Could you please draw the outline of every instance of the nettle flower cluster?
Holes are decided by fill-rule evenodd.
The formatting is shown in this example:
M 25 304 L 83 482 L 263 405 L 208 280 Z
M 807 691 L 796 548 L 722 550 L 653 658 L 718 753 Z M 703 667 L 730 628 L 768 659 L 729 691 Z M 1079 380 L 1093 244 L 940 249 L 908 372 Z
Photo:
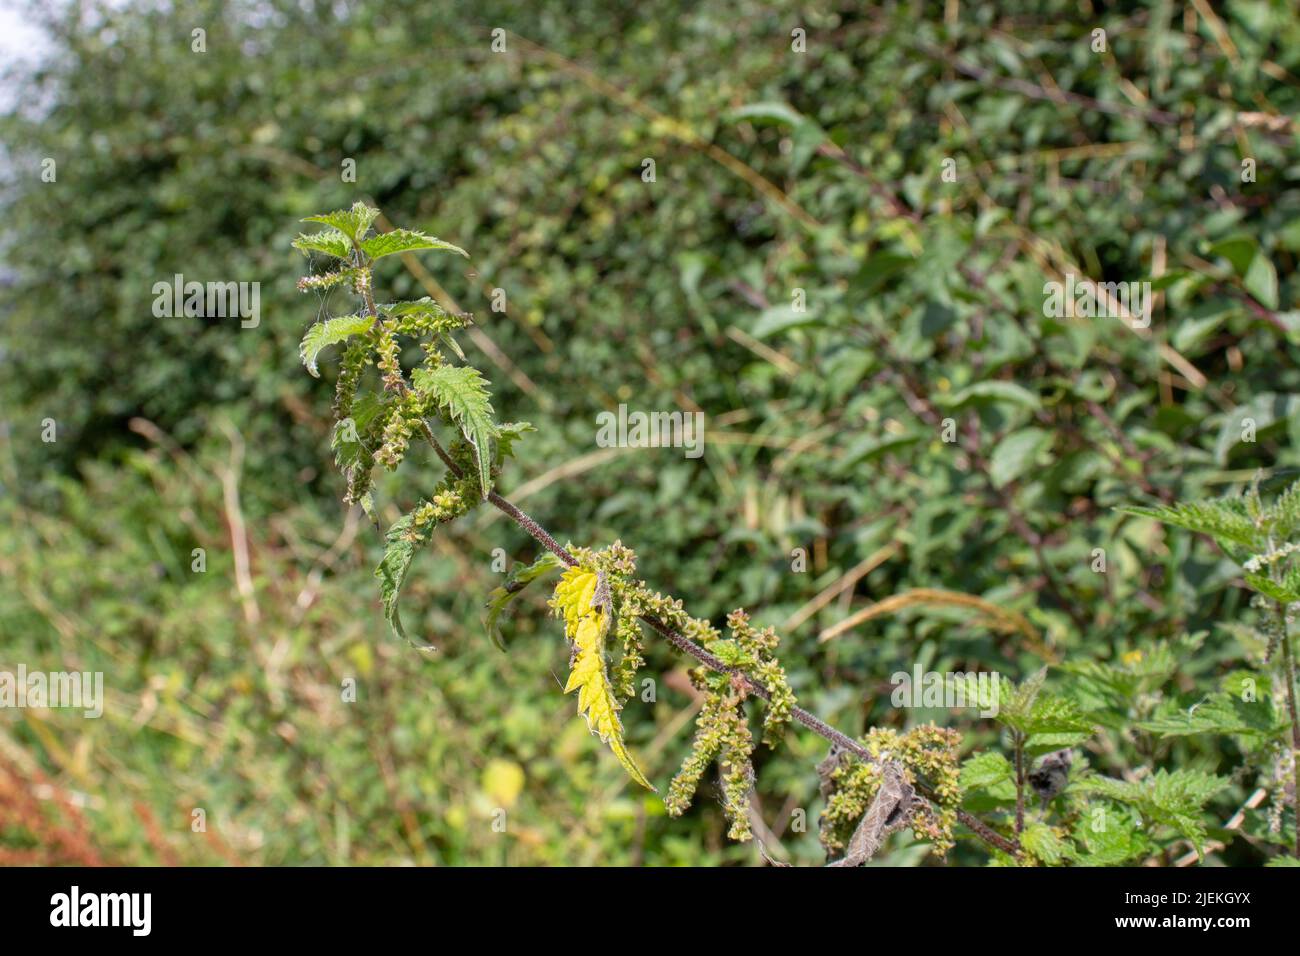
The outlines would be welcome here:
M 703 698 L 692 749 L 668 788 L 665 805 L 674 817 L 686 811 L 711 764 L 717 763 L 730 838 L 750 840 L 750 797 L 754 784 L 749 708 L 755 698 L 764 706 L 762 740 L 774 748 L 797 709 L 784 670 L 774 656 L 779 640 L 773 628 L 756 628 L 742 609 L 729 614 L 727 636 L 706 621 L 687 615 L 681 601 L 658 594 L 635 577 L 635 554 L 619 541 L 600 551 L 558 544 L 546 531 L 491 489 L 504 462 L 531 424 L 496 422 L 485 378 L 465 361 L 453 334 L 470 323 L 471 316 L 450 314 L 430 299 L 377 304 L 373 290 L 373 265 L 387 256 L 426 250 L 465 252 L 432 236 L 402 228 L 372 235 L 378 211 L 359 202 L 350 209 L 304 219 L 325 226 L 325 231 L 299 236 L 292 244 L 307 255 L 323 255 L 333 261 L 330 270 L 299 281 L 302 291 L 350 290 L 362 303 L 356 313 L 318 320 L 307 332 L 299 349 L 304 366 L 317 377 L 320 352 L 334 345 L 342 349 L 333 410 L 332 448 L 347 485 L 345 501 L 358 504 L 375 520 L 372 484 L 376 468 L 397 469 L 415 438 L 429 443 L 447 469 L 434 490 L 387 529 L 385 556 L 376 571 L 386 618 L 394 633 L 410 641 L 398 612 L 398 598 L 416 552 L 430 541 L 434 528 L 468 512 L 485 498 L 504 511 L 548 549 L 535 563 L 518 567 L 488 597 L 485 624 L 494 641 L 503 648 L 499 625 L 503 613 L 528 584 L 563 568 L 549 605 L 562 622 L 571 653 L 566 693 L 577 693 L 577 710 L 637 784 L 655 790 L 626 746 L 620 713 L 635 691 L 637 674 L 644 665 L 644 628 L 672 629 L 707 665 L 692 671 L 692 681 Z M 881 764 L 847 761 L 829 785 L 831 829 L 867 812 L 882 773 L 896 774 L 893 761 L 938 779 L 939 811 L 922 801 L 907 802 L 906 820 L 943 850 L 948 846 L 957 796 L 947 755 L 954 745 L 945 732 L 932 728 L 895 739 L 872 733 L 864 741 Z M 413 342 L 421 357 L 408 376 L 401 364 L 403 342 Z

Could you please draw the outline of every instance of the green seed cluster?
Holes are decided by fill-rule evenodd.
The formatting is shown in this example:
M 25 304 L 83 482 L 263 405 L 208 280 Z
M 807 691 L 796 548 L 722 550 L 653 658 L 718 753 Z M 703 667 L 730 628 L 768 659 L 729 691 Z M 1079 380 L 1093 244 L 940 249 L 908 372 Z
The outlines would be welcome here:
M 354 399 L 363 374 L 370 361 L 370 352 L 374 344 L 368 336 L 363 336 L 344 350 L 337 379 L 333 411 L 337 421 L 350 416 Z
M 664 802 L 670 816 L 680 816 L 689 807 L 708 766 L 717 757 L 721 774 L 723 809 L 729 821 L 728 838 L 742 842 L 750 839 L 752 835 L 749 819 L 749 797 L 754 785 L 754 774 L 750 756 L 754 746 L 743 704 L 747 692 L 741 687 L 716 688 L 718 674 L 700 668 L 692 673 L 692 679 L 705 693 L 705 703 L 699 715 L 691 752 L 671 782 Z
M 429 539 L 433 530 L 437 525 L 449 522 L 469 511 L 477 502 L 477 480 L 473 476 L 458 478 L 448 473 L 429 498 L 421 502 L 411 513 L 411 524 L 405 535 L 407 540 L 415 544 L 423 544 Z
M 416 508 L 413 513 L 413 521 L 417 528 L 450 520 L 464 511 L 464 503 L 460 494 L 451 490 L 446 490 L 434 494 L 430 500 L 426 501 Z
M 383 322 L 377 325 L 376 342 L 377 366 L 382 374 L 383 383 L 386 389 L 399 392 L 404 391 L 405 383 L 398 356 L 401 350 L 397 340 L 393 323 Z
M 357 275 L 357 270 L 349 268 L 300 278 L 297 283 L 297 289 L 302 292 L 313 291 L 324 291 L 349 281 L 355 282 Z
M 755 629 L 749 622 L 748 614 L 742 609 L 736 609 L 728 615 L 728 626 L 736 643 L 750 662 L 741 668 L 746 675 L 765 688 L 770 696 L 765 713 L 763 743 L 774 748 L 784 735 L 785 728 L 789 723 L 796 699 L 789 686 L 785 671 L 773 655 L 780 640 L 773 627 Z
M 395 470 L 404 457 L 409 445 L 410 438 L 418 431 L 422 429 L 425 416 L 425 399 L 413 392 L 408 392 L 392 405 L 383 429 L 381 446 L 374 456 L 375 463 L 383 465 L 390 470 Z

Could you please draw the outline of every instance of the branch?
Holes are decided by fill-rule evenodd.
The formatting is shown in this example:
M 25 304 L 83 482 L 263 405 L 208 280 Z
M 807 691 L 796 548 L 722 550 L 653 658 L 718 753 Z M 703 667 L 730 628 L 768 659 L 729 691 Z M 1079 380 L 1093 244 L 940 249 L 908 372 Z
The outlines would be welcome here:
M 653 615 L 642 615 L 641 619 L 676 648 L 715 672 L 728 674 L 744 683 L 749 693 L 766 700 L 771 700 L 767 688 L 752 681 L 737 669 L 728 666 L 712 654 Z M 547 550 L 554 554 L 568 567 L 577 566 L 577 559 L 534 519 L 496 491 L 488 494 L 488 501 L 509 517 Z M 795 706 L 791 708 L 791 718 L 827 741 L 838 745 L 868 763 L 879 763 L 879 759 L 857 741 L 801 707 Z M 958 809 L 957 819 L 988 844 L 1013 856 L 1020 852 L 1018 841 L 1006 838 L 966 811 Z M 429 424 L 424 422 L 424 437 L 454 476 L 461 477 L 461 470 L 437 440 Z M 929 801 L 937 797 L 931 788 L 919 783 L 915 789 Z
M 728 674 L 742 682 L 751 693 L 765 700 L 771 700 L 767 688 L 752 681 L 737 669 L 728 666 L 716 657 L 653 615 L 641 615 L 642 620 L 681 651 L 715 672 Z M 557 542 L 551 533 L 521 509 L 495 491 L 490 491 L 486 499 L 510 518 L 547 550 L 555 555 L 568 567 L 576 566 L 578 562 L 571 552 Z M 824 739 L 843 748 L 868 763 L 879 764 L 879 759 L 858 742 L 805 709 L 795 706 L 790 709 L 792 718 Z M 1004 837 L 975 817 L 965 811 L 957 809 L 957 819 L 988 844 L 1013 856 L 1019 853 L 1019 842 Z M 461 478 L 464 473 L 438 441 L 428 420 L 421 422 L 424 438 L 454 477 Z M 366 313 L 377 320 L 378 314 L 372 292 L 367 282 L 363 294 Z M 928 800 L 932 801 L 937 797 L 931 788 L 919 783 L 914 788 Z M 404 393 L 407 387 L 403 381 L 399 390 Z

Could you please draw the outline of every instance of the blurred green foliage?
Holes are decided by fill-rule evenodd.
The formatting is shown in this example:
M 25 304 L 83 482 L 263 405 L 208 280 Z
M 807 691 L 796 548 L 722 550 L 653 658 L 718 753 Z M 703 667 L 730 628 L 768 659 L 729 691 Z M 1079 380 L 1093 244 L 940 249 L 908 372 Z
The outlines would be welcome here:
M 107 857 L 126 862 L 395 863 L 707 863 L 756 861 L 753 848 L 725 845 L 721 809 L 705 798 L 680 822 L 629 789 L 559 690 L 566 648 L 533 594 L 505 625 L 509 654 L 496 652 L 479 623 L 481 601 L 500 580 L 492 549 L 529 561 L 536 547 L 498 515 L 480 514 L 416 562 L 403 613 L 439 646 L 425 657 L 389 639 L 372 588 L 379 536 L 344 519 L 328 444 L 329 385 L 301 373 L 296 344 L 314 314 L 344 307 L 294 291 L 305 260 L 289 247 L 302 215 L 370 199 L 396 224 L 427 230 L 468 250 L 472 259 L 388 267 L 387 299 L 441 294 L 478 317 L 469 358 L 491 375 L 498 412 L 536 423 L 501 486 L 556 533 L 592 547 L 620 538 L 638 552 L 642 575 L 716 623 L 737 605 L 783 632 L 782 658 L 801 703 L 848 732 L 933 721 L 961 729 L 971 750 L 1000 749 L 998 728 L 970 713 L 890 707 L 888 675 L 901 670 L 996 670 L 1019 681 L 1050 661 L 1108 666 L 1107 679 L 1182 642 L 1176 670 L 1125 698 L 1056 669 L 1047 680 L 1106 728 L 1074 764 L 1106 776 L 1200 769 L 1228 780 L 1205 809 L 1212 834 L 1271 772 L 1267 760 L 1228 736 L 1165 736 L 1133 726 L 1152 713 L 1187 708 L 1258 657 L 1255 617 L 1228 561 L 1206 543 L 1112 508 L 1231 491 L 1258 470 L 1300 466 L 1298 287 L 1300 20 L 1286 0 L 1227 3 L 1212 23 L 1174 3 L 1120 4 L 1084 18 L 1078 4 L 766 4 L 314 3 L 33 7 L 55 38 L 46 60 L 0 120 L 5 156 L 0 303 L 0 512 L 0 665 L 104 670 L 111 704 L 100 722 L 29 711 L 3 714 L 0 761 L 85 796 L 85 815 Z M 819 739 L 801 732 L 758 766 L 762 814 L 791 860 L 815 863 Z M 692 700 L 680 660 L 652 644 L 657 702 L 628 705 L 628 739 L 651 778 L 664 782 L 687 748 Z M 1111 282 L 1150 279 L 1161 296 L 1149 331 L 1114 319 L 1044 317 L 1044 283 L 1071 273 Z M 618 406 L 706 412 L 706 454 L 595 448 L 595 414 Z M 262 321 L 153 317 L 151 286 L 178 273 L 200 281 L 260 281 Z M 917 601 L 821 644 L 817 635 L 861 605 L 923 587 L 974 595 L 1027 619 L 1037 641 L 962 607 Z M 1257 827 L 1223 853 L 1228 862 L 1255 863 L 1287 835 Z M 1091 859 L 1182 852 L 1134 840 L 1132 848 L 1098 847 Z M 241 595 L 235 571 L 242 514 L 253 586 Z M 882 860 L 915 863 L 921 850 L 900 834 Z M 965 833 L 951 859 L 986 859 Z M 206 808 L 210 836 L 190 832 L 192 808 Z M 358 680 L 358 703 L 339 700 L 346 677 Z M 57 182 L 40 181 L 42 158 L 57 160 Z M 0 831 L 0 844 L 23 845 L 32 834 Z

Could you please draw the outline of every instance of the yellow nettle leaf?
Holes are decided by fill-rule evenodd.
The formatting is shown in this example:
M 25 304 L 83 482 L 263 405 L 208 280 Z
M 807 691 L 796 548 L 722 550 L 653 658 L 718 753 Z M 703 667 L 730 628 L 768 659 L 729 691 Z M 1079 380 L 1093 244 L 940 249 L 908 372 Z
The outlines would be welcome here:
M 564 619 L 566 636 L 574 645 L 571 673 L 564 689 L 565 694 L 578 690 L 578 712 L 586 717 L 589 730 L 606 743 L 635 782 L 651 790 L 655 789 L 636 765 L 623 741 L 623 730 L 618 715 L 619 707 L 611 688 L 604 660 L 604 645 L 610 628 L 609 609 L 592 605 L 600 585 L 597 573 L 571 567 L 565 572 L 557 586 L 552 604 Z

